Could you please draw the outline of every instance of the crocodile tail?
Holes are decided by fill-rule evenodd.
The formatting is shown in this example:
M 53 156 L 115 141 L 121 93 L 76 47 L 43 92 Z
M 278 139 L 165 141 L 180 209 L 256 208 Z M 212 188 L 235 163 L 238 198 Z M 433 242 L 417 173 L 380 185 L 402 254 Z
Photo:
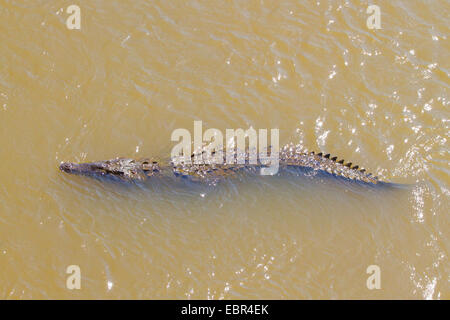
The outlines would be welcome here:
M 376 184 L 376 183 L 380 182 L 378 178 L 370 173 L 366 173 L 366 170 L 362 168 L 358 165 L 353 165 L 352 162 L 345 163 L 344 159 L 338 161 L 338 157 L 334 156 L 332 158 L 330 154 L 317 153 L 311 152 L 310 155 L 320 159 L 320 169 L 326 171 L 335 175 L 354 180 L 358 180 L 364 182 Z

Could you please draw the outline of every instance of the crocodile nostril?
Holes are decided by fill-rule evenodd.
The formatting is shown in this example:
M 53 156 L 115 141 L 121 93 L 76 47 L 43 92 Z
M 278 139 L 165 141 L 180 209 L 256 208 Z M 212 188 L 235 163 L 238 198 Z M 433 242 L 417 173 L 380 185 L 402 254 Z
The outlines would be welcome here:
M 65 172 L 69 172 L 71 171 L 73 166 L 71 165 L 73 164 L 66 162 L 64 162 L 60 164 L 59 168 L 60 170 Z

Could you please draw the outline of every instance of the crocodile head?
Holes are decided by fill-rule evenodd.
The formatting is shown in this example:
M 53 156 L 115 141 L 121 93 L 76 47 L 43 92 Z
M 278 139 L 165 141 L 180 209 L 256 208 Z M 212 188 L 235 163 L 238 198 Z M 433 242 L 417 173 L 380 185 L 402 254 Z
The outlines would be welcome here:
M 118 178 L 121 180 L 138 180 L 143 181 L 159 172 L 160 170 L 158 163 L 147 160 L 149 159 L 139 160 L 120 158 L 115 159 L 86 163 L 78 163 L 64 162 L 60 164 L 60 170 L 67 173 L 110 178 Z

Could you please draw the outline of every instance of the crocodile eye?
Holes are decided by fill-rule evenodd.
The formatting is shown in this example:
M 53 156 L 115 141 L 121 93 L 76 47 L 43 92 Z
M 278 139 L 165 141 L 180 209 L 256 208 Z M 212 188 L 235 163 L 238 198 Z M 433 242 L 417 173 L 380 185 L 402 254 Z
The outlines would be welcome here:
M 142 169 L 145 171 L 150 171 L 152 168 L 148 161 L 144 161 L 143 163 L 142 161 Z

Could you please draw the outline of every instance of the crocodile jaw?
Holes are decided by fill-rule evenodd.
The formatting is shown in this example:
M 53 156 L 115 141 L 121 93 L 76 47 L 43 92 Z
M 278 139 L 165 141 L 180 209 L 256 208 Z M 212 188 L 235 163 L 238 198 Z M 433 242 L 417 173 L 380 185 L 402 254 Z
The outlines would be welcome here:
M 91 176 L 117 178 L 121 180 L 145 180 L 148 176 L 143 169 L 141 164 L 131 159 L 125 159 L 120 158 L 116 159 L 87 163 L 80 163 L 64 162 L 60 164 L 59 169 L 64 172 L 72 174 L 77 174 Z
M 103 162 L 82 163 L 62 162 L 59 167 L 60 170 L 66 173 L 83 175 L 92 176 L 118 175 L 118 172 L 113 172 L 109 170 L 107 165 Z

